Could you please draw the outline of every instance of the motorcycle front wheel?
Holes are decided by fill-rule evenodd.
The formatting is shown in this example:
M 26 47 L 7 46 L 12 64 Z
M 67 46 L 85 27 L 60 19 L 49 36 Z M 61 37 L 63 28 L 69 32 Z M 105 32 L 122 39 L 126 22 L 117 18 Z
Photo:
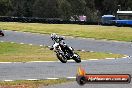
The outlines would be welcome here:
M 3 36 L 4 36 L 4 33 L 1 33 L 0 35 Z
M 2 36 L 4 36 L 4 33 L 2 33 Z
M 61 54 L 57 53 L 56 55 L 59 60 L 63 63 L 66 63 L 67 62 L 67 58 L 66 58 Z

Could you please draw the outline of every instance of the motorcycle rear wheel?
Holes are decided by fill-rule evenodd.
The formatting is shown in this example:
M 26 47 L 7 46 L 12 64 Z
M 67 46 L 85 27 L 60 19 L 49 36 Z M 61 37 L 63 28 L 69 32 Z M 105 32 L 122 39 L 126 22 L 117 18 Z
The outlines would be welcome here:
M 79 55 L 75 53 L 77 55 L 72 58 L 74 59 L 76 63 L 80 63 L 81 61 L 81 59 Z

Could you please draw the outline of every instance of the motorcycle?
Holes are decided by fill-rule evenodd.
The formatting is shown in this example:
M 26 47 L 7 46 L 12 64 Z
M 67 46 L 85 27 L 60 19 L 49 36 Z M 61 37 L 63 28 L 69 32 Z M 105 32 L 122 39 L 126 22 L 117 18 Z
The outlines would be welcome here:
M 4 36 L 4 34 L 2 30 L 0 30 L 0 35 L 3 36 Z
M 76 61 L 74 62 L 80 63 L 81 61 L 81 59 L 79 55 L 75 52 L 74 53 L 74 49 L 71 47 L 69 47 L 63 40 L 65 39 L 62 37 L 58 37 L 57 35 L 53 34 L 51 34 L 51 38 L 54 42 L 53 46 L 50 48 L 50 50 L 54 50 L 55 53 L 56 51 L 56 55 L 59 60 L 63 63 L 64 63 L 68 62 L 66 61 L 72 59 Z

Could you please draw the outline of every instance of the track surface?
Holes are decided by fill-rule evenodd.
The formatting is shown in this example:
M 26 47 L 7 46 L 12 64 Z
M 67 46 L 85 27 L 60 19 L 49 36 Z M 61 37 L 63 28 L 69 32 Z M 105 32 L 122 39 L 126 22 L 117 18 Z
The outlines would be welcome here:
M 20 63 L 0 64 L 0 80 L 12 80 L 31 79 L 44 79 L 48 77 L 50 78 L 55 77 L 64 77 L 75 76 L 77 68 L 80 64 L 75 63 L 73 62 L 69 62 L 65 64 L 58 62 L 50 63 L 46 62 L 48 63 Z M 73 38 L 68 38 L 67 40 L 66 38 L 66 43 L 76 49 L 83 49 L 89 51 L 96 51 L 114 53 L 125 54 L 131 56 L 132 56 L 132 45 L 131 43 L 123 42 L 110 41 L 98 40 L 89 39 Z M 85 68 L 88 73 L 124 73 L 131 74 L 132 76 L 132 58 L 130 57 L 126 59 L 124 59 L 106 60 L 92 61 L 82 62 L 81 65 Z M 51 40 L 49 35 L 44 35 L 28 33 L 19 32 L 9 31 L 5 31 L 5 37 L 0 37 L 0 41 L 8 41 L 13 42 L 30 44 L 41 45 L 45 45 L 47 46 L 52 45 L 53 42 Z M 110 87 L 119 88 L 130 88 L 131 85 L 132 87 L 132 84 L 127 84 L 123 85 L 119 84 L 110 84 L 112 85 L 100 84 L 101 85 L 89 84 L 91 85 L 86 85 L 82 87 L 85 88 L 112 88 Z M 48 87 L 55 88 L 53 87 L 60 88 L 64 87 L 69 88 L 79 88 L 78 84 L 75 82 L 72 83 L 64 84 L 61 85 L 51 86 Z
M 94 51 L 105 52 L 117 53 L 124 54 L 132 56 L 132 43 L 124 42 L 109 41 L 97 40 L 89 39 L 75 38 L 77 39 L 73 38 L 67 38 L 69 39 L 65 38 L 67 39 L 65 40 L 68 45 L 71 46 L 76 49 L 81 49 L 82 51 L 82 49 L 90 51 Z M 21 43 L 31 44 L 40 45 L 51 45 L 54 43 L 51 40 L 49 35 L 36 34 L 28 33 L 19 32 L 9 31 L 5 31 L 5 37 L 0 37 L 0 41 L 7 41 Z
M 47 87 L 40 87 L 43 88 L 132 88 L 132 83 L 130 84 L 87 84 L 83 86 L 79 86 L 76 82 L 72 82 L 70 83 L 62 84 L 49 86 Z
M 60 62 L 55 62 L 53 63 L 20 63 L 4 64 L 0 64 L 0 80 L 4 80 L 8 79 L 12 80 L 27 79 L 44 79 L 48 77 L 53 78 L 59 77 L 60 78 L 72 76 L 76 76 L 77 68 L 78 68 L 80 64 L 74 63 L 75 62 L 70 62 L 66 64 L 64 64 Z M 109 60 L 93 61 L 82 62 L 81 65 L 85 68 L 88 73 L 120 73 L 128 73 L 132 75 L 132 58 L 130 59 Z

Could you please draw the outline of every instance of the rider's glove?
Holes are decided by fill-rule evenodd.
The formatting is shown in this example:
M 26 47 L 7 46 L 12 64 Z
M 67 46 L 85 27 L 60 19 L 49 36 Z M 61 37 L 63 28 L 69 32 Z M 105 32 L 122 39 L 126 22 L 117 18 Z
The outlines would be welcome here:
M 53 50 L 55 48 L 51 47 L 50 50 Z

